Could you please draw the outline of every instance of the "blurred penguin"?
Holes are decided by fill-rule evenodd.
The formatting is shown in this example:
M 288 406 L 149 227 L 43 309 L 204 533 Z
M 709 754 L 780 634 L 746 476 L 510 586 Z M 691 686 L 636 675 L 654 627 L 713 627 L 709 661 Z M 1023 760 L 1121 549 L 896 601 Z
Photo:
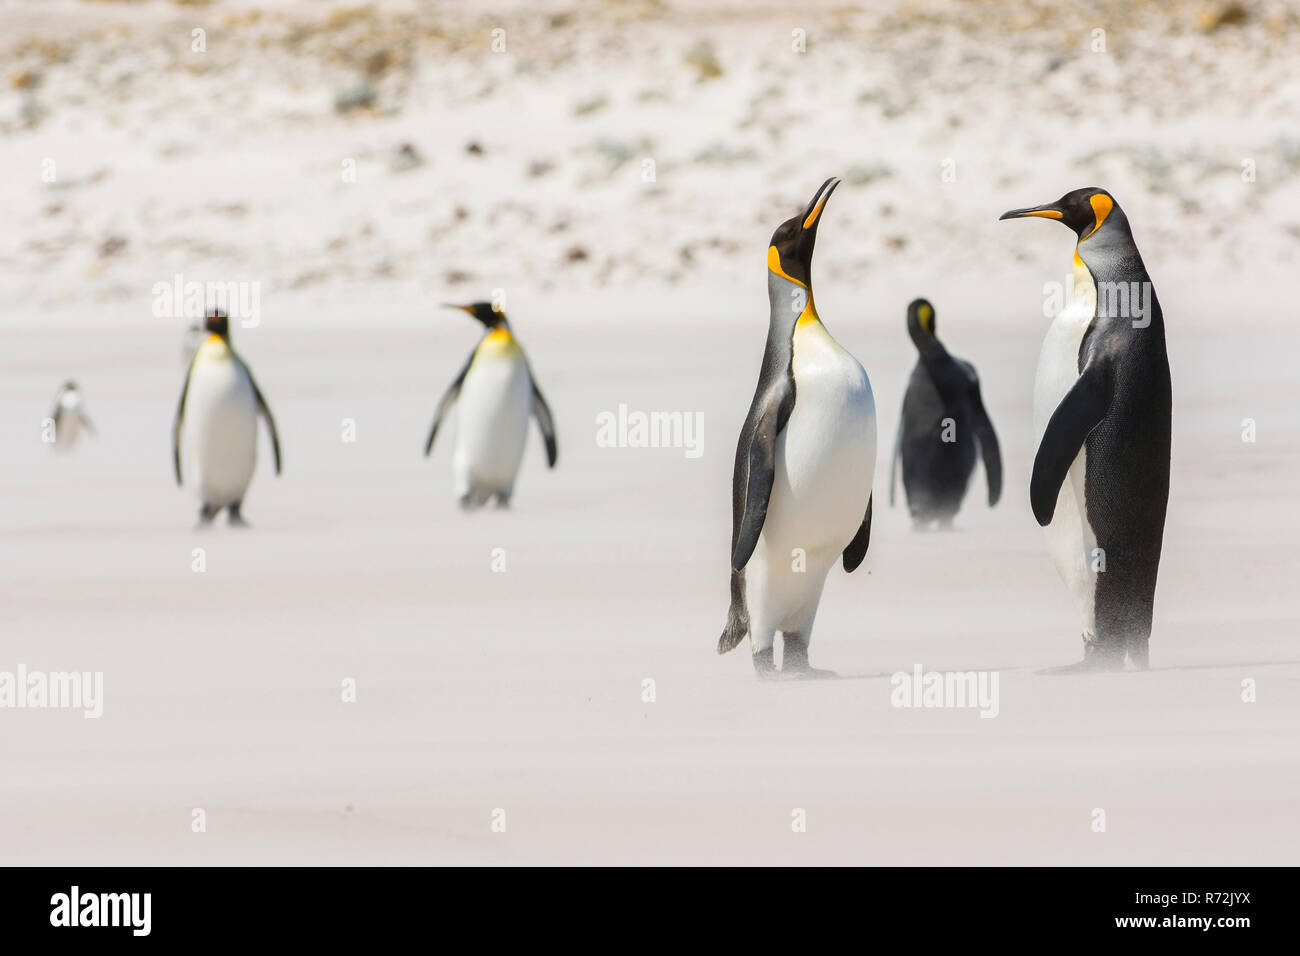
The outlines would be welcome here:
M 182 484 L 182 446 L 197 467 L 201 504 L 200 525 L 208 524 L 224 509 L 228 509 L 230 525 L 245 526 L 240 508 L 257 464 L 257 417 L 265 418 L 270 434 L 277 476 L 281 470 L 280 447 L 274 419 L 248 367 L 230 345 L 228 317 L 222 310 L 213 310 L 204 321 L 207 337 L 196 353 L 188 371 L 173 426 L 173 462 L 178 486 Z
M 998 440 L 982 401 L 979 380 L 973 365 L 949 354 L 937 337 L 934 308 L 926 299 L 916 299 L 907 309 L 907 328 L 919 355 L 905 393 L 890 474 L 890 505 L 895 503 L 895 482 L 900 462 L 909 511 L 917 530 L 936 522 L 940 528 L 949 528 L 966 494 L 978 455 L 983 460 L 987 481 L 989 507 L 996 505 L 1001 495 L 1002 469 Z
M 551 411 L 536 382 L 524 351 L 513 334 L 504 312 L 485 301 L 470 304 L 446 306 L 467 312 L 484 326 L 484 334 L 439 402 L 425 446 L 426 458 L 431 452 L 442 421 L 454 403 L 459 407 L 453 467 L 456 494 L 463 509 L 476 509 L 493 500 L 498 508 L 508 508 L 524 452 L 530 417 L 536 419 L 545 444 L 548 466 L 554 469 L 557 459 L 556 433 Z
M 83 430 L 94 436 L 95 431 L 85 410 L 82 392 L 75 381 L 69 379 L 60 388 L 56 396 L 55 406 L 51 416 L 54 426 L 54 445 L 57 450 L 65 451 L 70 449 L 77 440 Z

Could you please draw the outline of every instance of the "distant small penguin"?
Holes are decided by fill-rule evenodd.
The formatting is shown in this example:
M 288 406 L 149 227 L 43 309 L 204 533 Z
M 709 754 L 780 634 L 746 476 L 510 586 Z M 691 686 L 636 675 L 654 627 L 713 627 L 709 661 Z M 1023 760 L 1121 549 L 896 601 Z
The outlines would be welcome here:
M 487 301 L 446 307 L 464 311 L 482 323 L 486 331 L 439 402 L 425 446 L 426 458 L 431 452 L 442 421 L 453 404 L 458 406 L 453 466 L 454 489 L 461 507 L 470 511 L 493 501 L 498 508 L 508 508 L 524 453 L 530 416 L 536 419 L 545 444 L 548 466 L 553 469 L 557 460 L 557 445 L 553 415 L 537 384 L 522 347 L 512 333 L 506 314 Z
M 1105 189 L 1089 187 L 1069 192 L 1054 203 L 1004 212 L 1002 219 L 1033 217 L 1058 220 L 1077 234 L 1072 298 L 1047 331 L 1040 356 L 1034 390 L 1034 425 L 1040 437 L 1030 484 L 1031 507 L 1037 520 L 1046 530 L 1055 565 L 1081 606 L 1084 660 L 1068 669 L 1115 670 L 1129 662 L 1144 670 L 1148 665 L 1154 599 L 1169 492 L 1172 392 L 1162 311 L 1124 212 Z
M 900 462 L 909 511 L 918 530 L 936 522 L 942 528 L 950 527 L 966 493 L 977 455 L 982 457 L 986 472 L 989 507 L 996 505 L 1001 495 L 1002 471 L 998 440 L 982 401 L 979 380 L 973 365 L 949 354 L 937 337 L 934 307 L 925 299 L 916 299 L 907 308 L 907 330 L 919 354 L 905 393 L 890 472 L 890 506 L 894 504 L 896 479 Z
M 810 667 L 808 653 L 812 630 L 827 574 L 841 555 L 845 570 L 852 573 L 862 562 L 869 546 L 876 447 L 876 412 L 871 385 L 861 364 L 830 335 L 816 311 L 811 283 L 811 262 L 818 228 L 826 203 L 840 180 L 831 177 L 819 189 L 805 210 L 776 229 L 767 253 L 770 314 L 766 346 L 756 391 L 738 442 L 732 486 L 733 523 L 730 574 L 730 608 L 716 651 L 726 653 L 750 635 L 754 668 L 761 679 L 776 676 L 774 644 L 776 631 L 782 632 L 782 677 L 809 677 L 830 673 Z
M 60 388 L 56 396 L 54 409 L 51 415 L 54 425 L 54 446 L 56 450 L 65 451 L 70 450 L 83 429 L 92 436 L 96 433 L 85 410 L 83 395 L 77 383 L 69 379 Z
M 280 445 L 273 416 L 247 365 L 231 347 L 228 318 L 222 310 L 213 310 L 205 317 L 206 340 L 199 346 L 190 365 L 179 402 L 172 433 L 173 461 L 178 486 L 182 484 L 182 451 L 197 470 L 197 485 L 201 502 L 200 524 L 208 524 L 224 509 L 228 509 L 230 525 L 245 526 L 240 508 L 255 470 L 257 455 L 257 420 L 260 415 L 268 425 L 277 475 L 282 471 Z

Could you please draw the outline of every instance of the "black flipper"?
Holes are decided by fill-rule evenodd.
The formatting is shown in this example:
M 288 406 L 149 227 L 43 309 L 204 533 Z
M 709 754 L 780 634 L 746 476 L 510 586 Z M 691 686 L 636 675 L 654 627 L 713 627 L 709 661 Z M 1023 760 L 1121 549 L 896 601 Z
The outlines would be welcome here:
M 778 435 L 785 425 L 793 408 L 793 388 L 787 386 L 771 388 L 761 403 L 761 409 L 752 427 L 744 429 L 738 446 L 733 485 L 733 498 L 738 507 L 733 508 L 733 534 L 732 571 L 740 571 L 745 567 L 753 553 L 764 524 L 774 480 L 775 448 Z
M 1114 383 L 1108 368 L 1095 360 L 1090 361 L 1052 415 L 1036 454 L 1030 488 L 1032 510 L 1040 526 L 1046 526 L 1051 522 L 1062 483 L 1089 434 L 1105 417 L 1113 397 Z
M 853 539 L 844 551 L 842 557 L 842 561 L 845 571 L 851 573 L 861 564 L 869 548 L 873 495 L 869 497 L 864 519 Z
M 978 441 L 986 473 L 989 507 L 995 506 L 1000 498 L 1002 487 L 1002 467 L 999 444 L 995 431 L 982 402 L 978 381 L 976 379 L 970 398 L 970 402 L 973 413 L 972 429 Z
M 178 486 L 183 486 L 182 477 L 180 443 L 180 436 L 183 423 L 189 384 L 193 369 L 193 361 L 191 361 L 182 389 L 174 422 L 172 434 L 172 445 L 174 469 Z
M 549 407 L 534 381 L 532 385 L 532 412 L 537 421 L 545 442 L 548 462 L 548 467 L 554 468 L 557 460 L 557 448 L 555 431 L 552 415 Z
M 272 443 L 275 462 L 275 471 L 278 476 L 281 472 L 281 453 L 276 426 L 270 410 L 252 375 L 251 371 L 242 359 L 238 359 L 253 389 L 259 412 L 264 418 L 267 423 Z
M 436 409 L 434 418 L 424 451 L 426 458 L 431 452 L 437 432 L 446 413 L 457 399 L 464 380 L 477 351 L 476 347 L 454 380 L 443 395 Z

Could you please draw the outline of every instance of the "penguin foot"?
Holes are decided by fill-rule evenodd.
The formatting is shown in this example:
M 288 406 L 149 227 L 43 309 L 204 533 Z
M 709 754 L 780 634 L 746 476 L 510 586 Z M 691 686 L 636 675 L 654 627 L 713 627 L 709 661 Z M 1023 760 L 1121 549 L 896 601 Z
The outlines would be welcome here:
M 836 679 L 839 675 L 835 671 L 807 666 L 792 671 L 787 664 L 781 671 L 783 679 L 792 680 Z
M 242 503 L 239 503 L 229 506 L 228 523 L 230 527 L 245 528 L 251 527 L 242 516 L 241 509 Z
M 1144 671 L 1149 669 L 1149 644 L 1147 639 L 1131 642 L 1128 648 L 1128 659 L 1135 669 Z
M 219 513 L 221 509 L 217 507 L 206 504 L 201 506 L 199 520 L 195 529 L 202 529 L 208 527 Z
M 477 510 L 487 503 L 490 496 L 475 489 L 471 489 L 459 498 L 458 502 L 462 511 L 472 511 Z
M 797 636 L 783 635 L 783 654 L 781 675 L 785 679 L 796 679 L 803 680 L 810 679 L 833 678 L 838 676 L 835 672 L 812 667 L 808 659 L 808 642 Z
M 778 679 L 779 673 L 775 668 L 774 648 L 770 647 L 765 650 L 754 652 L 752 656 L 755 672 L 760 679 Z
M 1053 675 L 1064 675 L 1124 671 L 1125 658 L 1123 648 L 1117 649 L 1111 646 L 1094 643 L 1085 643 L 1085 651 L 1083 660 L 1071 664 L 1045 669 L 1041 673 Z

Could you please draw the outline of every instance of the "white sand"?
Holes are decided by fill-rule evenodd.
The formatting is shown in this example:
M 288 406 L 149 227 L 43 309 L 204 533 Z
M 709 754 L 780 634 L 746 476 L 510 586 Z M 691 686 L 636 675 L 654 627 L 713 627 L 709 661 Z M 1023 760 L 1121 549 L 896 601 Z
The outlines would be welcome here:
M 0 196 L 0 290 L 6 299 L 0 389 L 5 502 L 0 510 L 0 668 L 104 671 L 104 717 L 68 711 L 0 710 L 0 863 L 541 863 L 545 862 L 1296 863 L 1300 678 L 1294 351 L 1300 343 L 1291 303 L 1300 190 L 1281 121 L 1298 81 L 1274 59 L 1244 65 L 1267 25 L 1176 38 L 1209 72 L 1180 84 L 1150 78 L 1166 104 L 1125 133 L 1173 164 L 1158 178 L 1117 157 L 1091 162 L 1054 109 L 1090 69 L 1116 103 L 1145 75 L 1134 54 L 1031 83 L 1024 46 L 1051 35 L 1057 55 L 1077 55 L 1048 21 L 995 42 L 923 20 L 898 24 L 892 43 L 845 28 L 809 81 L 774 108 L 773 120 L 808 109 L 764 156 L 723 169 L 692 160 L 703 144 L 725 139 L 789 43 L 787 16 L 767 11 L 731 24 L 719 9 L 616 28 L 624 48 L 600 52 L 601 31 L 518 30 L 597 51 L 553 72 L 505 73 L 487 96 L 466 87 L 471 54 L 452 40 L 444 62 L 422 58 L 414 107 L 394 117 L 333 117 L 331 84 L 281 87 L 284 50 L 237 59 L 224 80 L 142 62 L 115 129 L 107 80 L 71 100 L 83 60 L 47 68 L 50 117 L 0 136 L 4 169 L 29 172 L 53 154 L 70 176 L 111 169 L 104 181 L 60 191 L 24 186 Z M 1175 395 L 1172 490 L 1149 673 L 1067 678 L 1036 673 L 1078 656 L 1077 619 L 1028 507 L 1031 381 L 1043 329 L 1041 284 L 1065 279 L 1071 242 L 1058 226 L 993 221 L 1007 207 L 1045 201 L 1090 180 L 1110 186 L 1131 216 L 1167 316 Z M 846 679 L 802 684 L 759 684 L 744 652 L 713 654 L 725 614 L 732 453 L 757 372 L 766 321 L 762 253 L 768 233 L 829 174 L 879 160 L 896 175 L 836 193 L 819 240 L 816 297 L 829 329 L 864 362 L 876 389 L 882 436 L 872 548 L 858 573 L 832 572 L 816 625 L 813 659 Z M 275 480 L 267 444 L 244 511 L 254 530 L 193 530 L 198 504 L 171 481 L 169 429 L 181 383 L 180 322 L 150 317 L 150 287 L 174 274 L 264 282 L 262 326 L 234 332 L 279 421 L 286 473 Z M 1005 499 L 989 512 L 978 479 L 952 535 L 913 535 L 903 510 L 884 507 L 889 446 L 912 353 L 901 322 L 907 300 L 928 294 L 950 349 L 975 363 L 1004 448 Z M 429 461 L 419 456 L 434 406 L 477 334 L 464 315 L 432 311 L 437 300 L 483 296 L 499 285 L 559 423 L 560 464 L 549 472 L 534 433 L 512 512 L 463 515 L 453 505 L 448 431 Z M 994 89 L 990 114 L 954 81 L 893 121 L 866 112 L 840 123 L 860 87 L 884 84 L 940 35 L 946 71 L 973 49 L 1026 70 Z M 925 668 L 1000 671 L 1000 714 L 891 708 L 889 674 Z M 596 447 L 595 417 L 619 406 L 704 413 L 704 454 Z M 584 186 L 603 127 L 651 130 L 661 152 L 658 201 L 619 179 Z M 57 385 L 74 376 L 100 435 L 59 456 L 38 438 Z M 700 36 L 713 38 L 726 74 L 697 88 L 680 60 Z M 189 115 L 230 125 L 211 148 L 167 159 L 157 145 L 196 137 Z M 339 154 L 374 148 L 374 185 L 336 186 Z M 410 173 L 386 173 L 386 148 L 413 138 L 433 163 Z M 129 14 L 147 24 L 217 15 L 152 3 Z M 808 174 L 792 172 L 808 136 L 839 127 Z M 253 126 L 211 102 L 218 87 L 252 97 Z M 64 4 L 86 20 L 129 16 L 118 4 Z M 569 108 L 605 88 L 616 104 L 587 118 Z M 820 97 L 848 69 L 856 85 L 840 106 Z M 1238 160 L 1259 150 L 1259 183 L 1241 184 Z M 671 105 L 637 104 L 636 89 L 665 86 Z M 461 25 L 448 12 L 445 30 L 477 38 L 492 18 Z M 278 105 L 297 96 L 305 119 L 276 123 Z M 446 231 L 455 204 L 473 209 L 463 235 Z M 958 156 L 958 183 L 938 182 L 939 159 Z M 129 239 L 120 257 L 95 252 L 108 233 Z M 536 182 L 523 171 L 539 155 L 559 166 Z M 1262 100 L 1224 86 L 1223 77 L 1270 90 Z M 436 118 L 431 105 L 443 87 L 462 91 Z M 76 49 L 114 64 L 101 37 Z M 792 809 L 807 809 L 807 833 L 791 833 Z M 357 680 L 358 702 L 340 702 L 343 679 Z M 192 809 L 207 811 L 207 833 L 191 833 Z M 1107 811 L 1107 833 L 1090 831 L 1092 809 Z M 1242 680 L 1257 681 L 1258 703 L 1241 702 Z M 206 573 L 191 572 L 192 548 L 206 549 Z M 490 832 L 493 808 L 505 808 L 507 832 Z M 491 572 L 492 549 L 505 548 L 507 572 Z M 1241 442 L 1246 417 L 1258 422 L 1258 442 Z M 486 144 L 483 160 L 462 152 L 471 137 Z M 565 266 L 573 243 L 592 258 Z M 950 112 L 968 119 L 948 140 Z

